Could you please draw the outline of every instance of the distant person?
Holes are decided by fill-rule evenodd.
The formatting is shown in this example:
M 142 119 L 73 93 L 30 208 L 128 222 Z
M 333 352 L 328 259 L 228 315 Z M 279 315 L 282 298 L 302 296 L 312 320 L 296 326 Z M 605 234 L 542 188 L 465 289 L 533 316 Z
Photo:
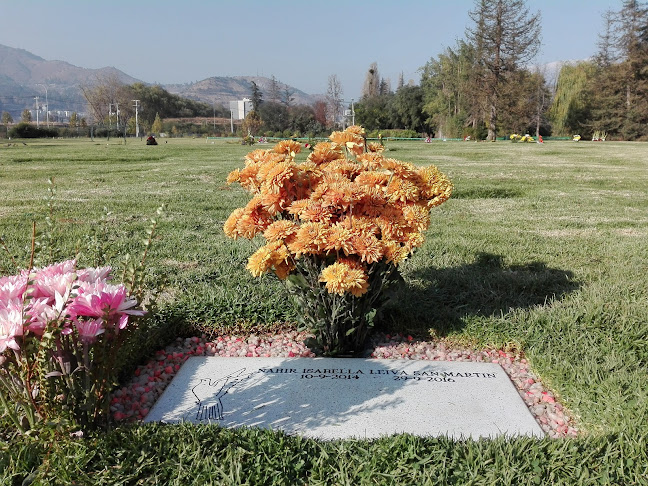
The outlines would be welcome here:
M 151 135 L 147 138 L 146 143 L 146 145 L 158 145 L 158 144 L 154 136 L 152 135 Z

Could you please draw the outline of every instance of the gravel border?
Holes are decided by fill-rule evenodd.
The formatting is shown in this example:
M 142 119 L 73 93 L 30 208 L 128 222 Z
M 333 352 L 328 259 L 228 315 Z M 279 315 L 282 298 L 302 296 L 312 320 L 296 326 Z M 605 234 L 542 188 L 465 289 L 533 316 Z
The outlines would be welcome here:
M 157 351 L 154 358 L 137 368 L 131 380 L 112 394 L 110 408 L 114 421 L 141 421 L 171 381 L 186 359 L 193 356 L 242 357 L 316 357 L 303 343 L 308 334 L 293 331 L 270 336 L 251 335 L 247 337 L 223 336 L 210 340 L 204 335 L 200 337 L 178 338 L 164 349 Z M 490 362 L 499 364 L 508 375 L 544 432 L 551 438 L 574 437 L 579 436 L 579 431 L 568 411 L 529 368 L 527 360 L 511 352 L 491 349 L 478 350 L 454 346 L 450 347 L 443 342 L 418 341 L 409 336 L 382 334 L 378 333 L 372 337 L 366 353 L 368 357 L 384 359 L 410 359 L 414 360 Z

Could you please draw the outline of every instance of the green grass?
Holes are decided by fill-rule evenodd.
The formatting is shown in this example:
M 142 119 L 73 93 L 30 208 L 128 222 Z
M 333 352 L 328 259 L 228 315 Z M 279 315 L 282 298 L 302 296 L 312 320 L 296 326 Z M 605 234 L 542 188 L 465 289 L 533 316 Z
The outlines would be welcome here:
M 0 479 L 17 485 L 33 470 L 37 483 L 119 484 L 178 484 L 191 482 L 191 477 L 211 479 L 196 482 L 266 484 L 435 484 L 633 484 L 648 483 L 648 374 L 648 162 L 645 143 L 587 143 L 555 142 L 538 144 L 390 142 L 394 158 L 422 165 L 434 163 L 455 183 L 455 197 L 434 211 L 426 242 L 401 268 L 407 285 L 383 317 L 382 328 L 426 338 L 441 336 L 485 346 L 515 346 L 525 352 L 534 369 L 576 417 L 585 437 L 571 440 L 452 441 L 403 437 L 372 442 L 354 441 L 323 443 L 259 431 L 226 431 L 212 427 L 126 427 L 82 441 L 60 441 L 53 445 L 30 439 L 13 439 L 6 445 L 0 444 Z M 55 225 L 60 257 L 69 257 L 96 231 L 107 206 L 105 249 L 110 263 L 119 268 L 124 253 L 138 254 L 148 221 L 162 202 L 167 206 L 150 259 L 152 286 L 166 276 L 168 284 L 158 321 L 171 332 L 184 323 L 218 329 L 269 329 L 277 322 L 293 323 L 294 315 L 274 278 L 253 279 L 243 267 L 259 242 L 231 241 L 222 234 L 222 224 L 234 208 L 245 204 L 248 196 L 238 187 L 224 184 L 228 172 L 241 165 L 248 148 L 232 143 L 174 139 L 153 148 L 136 142 L 32 141 L 10 147 L 0 144 L 0 233 L 16 258 L 25 264 L 33 219 L 43 230 L 47 204 L 47 177 L 56 177 Z M 0 251 L 0 272 L 13 273 L 9 257 Z M 87 251 L 80 256 L 81 264 L 94 264 L 97 252 Z

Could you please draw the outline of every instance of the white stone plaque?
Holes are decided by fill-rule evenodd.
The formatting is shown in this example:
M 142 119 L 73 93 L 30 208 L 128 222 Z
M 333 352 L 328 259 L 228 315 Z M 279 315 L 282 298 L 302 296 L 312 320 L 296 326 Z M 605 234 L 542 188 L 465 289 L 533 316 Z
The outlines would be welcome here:
M 374 438 L 397 433 L 408 433 L 420 436 L 448 436 L 456 439 L 520 435 L 540 437 L 544 434 L 503 369 L 498 364 L 469 362 L 340 358 L 236 358 L 194 357 L 187 360 L 144 421 L 215 423 L 225 427 L 259 427 L 283 430 L 287 433 L 322 439 L 361 438 Z

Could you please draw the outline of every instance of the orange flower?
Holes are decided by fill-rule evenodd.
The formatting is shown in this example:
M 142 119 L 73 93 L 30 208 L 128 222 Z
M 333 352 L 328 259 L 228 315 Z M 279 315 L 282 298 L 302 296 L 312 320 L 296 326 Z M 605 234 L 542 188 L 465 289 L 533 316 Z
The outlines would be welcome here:
M 356 233 L 351 238 L 352 254 L 358 255 L 362 261 L 369 264 L 379 262 L 383 255 L 383 245 L 375 236 L 368 234 L 360 234 Z
M 290 253 L 284 244 L 279 241 L 268 243 L 260 248 L 252 255 L 248 259 L 247 269 L 251 272 L 253 276 L 258 277 L 272 268 L 281 267 L 280 273 L 283 275 L 284 271 L 291 267 L 288 263 L 290 257 Z
M 410 226 L 417 231 L 421 232 L 426 230 L 430 223 L 430 219 L 429 210 L 426 205 L 416 204 L 412 205 L 406 205 L 403 209 L 403 216 Z
M 320 253 L 325 249 L 330 228 L 327 224 L 316 222 L 308 222 L 301 225 L 297 231 L 294 240 L 288 244 L 289 250 L 298 258 L 303 254 L 316 254 Z
M 263 185 L 268 188 L 271 192 L 277 192 L 287 184 L 292 178 L 296 170 L 295 164 L 291 162 L 280 162 L 278 163 L 269 163 L 265 164 L 259 169 L 257 177 L 261 180 Z
M 293 215 L 299 217 L 308 205 L 311 199 L 303 198 L 305 199 L 300 199 L 293 201 L 287 209 L 288 213 Z
M 283 188 L 278 192 L 269 192 L 266 187 L 262 187 L 260 194 L 262 207 L 269 213 L 274 216 L 282 212 L 285 208 L 291 204 L 291 201 L 288 192 Z
M 252 163 L 265 162 L 270 152 L 269 150 L 263 149 L 256 149 L 245 156 L 246 163 Z
M 337 223 L 331 227 L 331 229 L 327 236 L 327 242 L 325 246 L 325 250 L 330 251 L 338 251 L 342 250 L 345 254 L 351 254 L 353 249 L 351 242 L 352 231 L 343 223 Z
M 301 149 L 301 145 L 299 142 L 291 140 L 284 140 L 276 144 L 273 149 L 275 153 L 288 155 L 300 153 Z
M 366 133 L 364 128 L 362 126 L 358 125 L 351 125 L 345 129 L 345 131 L 363 137 L 365 137 Z
M 371 170 L 376 170 L 382 168 L 381 164 L 384 159 L 383 155 L 379 153 L 365 153 L 357 156 L 356 160 L 361 163 L 366 169 Z
M 345 148 L 357 155 L 364 153 L 364 137 L 349 131 L 339 132 L 341 131 L 335 131 L 328 137 L 332 142 L 332 148 Z
M 329 293 L 335 293 L 342 296 L 345 292 L 350 292 L 353 296 L 359 297 L 368 291 L 368 276 L 362 269 L 350 267 L 347 263 L 336 262 L 328 266 L 322 271 L 319 281 L 326 284 L 326 287 Z
M 393 203 L 398 201 L 407 202 L 414 202 L 418 200 L 419 196 L 419 190 L 418 186 L 409 180 L 396 177 L 394 177 L 387 187 L 386 192 L 388 200 Z
M 354 182 L 358 185 L 370 187 L 386 187 L 390 177 L 388 173 L 384 172 L 365 171 L 361 173 L 355 178 Z
M 267 241 L 271 242 L 278 241 L 285 241 L 290 239 L 296 232 L 299 226 L 295 222 L 288 220 L 278 220 L 269 225 L 263 234 Z
M 383 243 L 385 249 L 384 254 L 386 261 L 395 265 L 397 265 L 403 261 L 408 257 L 410 252 L 409 248 L 405 247 L 400 243 L 393 241 L 387 241 Z
M 367 144 L 367 148 L 368 152 L 377 153 L 381 153 L 384 151 L 384 147 L 382 144 L 375 142 L 371 142 Z
M 325 205 L 330 206 L 338 210 L 347 211 L 355 202 L 355 200 L 352 188 L 350 184 L 333 184 L 327 188 L 325 192 L 321 196 L 322 203 Z
M 382 188 L 368 187 L 363 192 L 361 199 L 355 209 L 357 213 L 371 217 L 376 217 L 383 213 L 387 204 L 384 191 Z
M 241 236 L 237 230 L 237 226 L 244 212 L 244 208 L 236 208 L 231 214 L 226 221 L 224 225 L 224 232 L 229 238 L 236 239 Z
M 329 206 L 323 203 L 323 201 L 316 199 L 309 199 L 308 203 L 300 213 L 299 216 L 302 221 L 306 221 L 327 223 L 334 217 Z
M 272 215 L 266 210 L 264 208 L 260 197 L 256 196 L 252 199 L 251 199 L 241 213 L 236 225 L 236 231 L 238 235 L 246 238 L 251 239 L 258 234 L 264 231 L 273 221 Z
M 313 152 L 309 155 L 307 160 L 317 165 L 325 164 L 342 157 L 342 154 L 339 150 L 332 148 L 331 144 L 326 142 L 322 142 L 317 144 Z

